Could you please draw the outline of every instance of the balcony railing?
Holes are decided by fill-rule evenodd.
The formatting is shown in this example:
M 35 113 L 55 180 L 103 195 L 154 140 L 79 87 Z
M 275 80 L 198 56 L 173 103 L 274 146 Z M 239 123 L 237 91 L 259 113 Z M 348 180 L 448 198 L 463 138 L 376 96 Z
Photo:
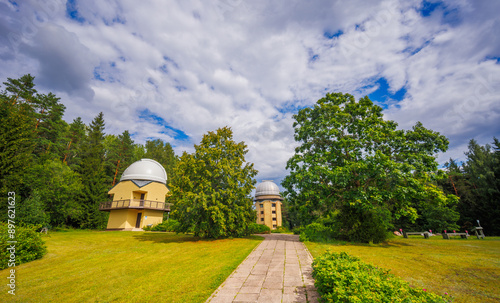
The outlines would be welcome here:
M 137 199 L 126 199 L 124 200 L 109 201 L 100 203 L 99 210 L 104 211 L 108 211 L 118 209 L 126 209 L 130 208 L 135 209 L 148 209 L 161 210 L 169 212 L 172 204 L 158 201 L 147 200 Z

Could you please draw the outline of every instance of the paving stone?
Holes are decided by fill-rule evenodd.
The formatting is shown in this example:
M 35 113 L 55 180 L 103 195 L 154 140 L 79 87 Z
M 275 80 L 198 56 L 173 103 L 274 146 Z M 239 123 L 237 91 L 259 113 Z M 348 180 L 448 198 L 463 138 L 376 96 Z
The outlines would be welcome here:
M 264 235 L 265 239 L 240 265 L 223 284 L 206 302 L 263 302 L 267 303 L 278 302 L 306 302 L 306 294 L 308 302 L 317 302 L 319 297 L 314 286 L 311 267 L 312 259 L 303 244 L 298 241 L 298 235 L 269 234 L 271 235 Z
M 280 289 L 262 289 L 257 302 L 274 303 L 274 302 L 281 303 L 282 297 L 282 290 Z
M 259 286 L 248 286 L 250 287 L 243 286 L 239 291 L 239 293 L 245 293 L 256 294 L 260 293 L 261 289 L 261 287 Z
M 257 300 L 259 296 L 259 294 L 248 294 L 238 293 L 233 302 L 257 302 Z

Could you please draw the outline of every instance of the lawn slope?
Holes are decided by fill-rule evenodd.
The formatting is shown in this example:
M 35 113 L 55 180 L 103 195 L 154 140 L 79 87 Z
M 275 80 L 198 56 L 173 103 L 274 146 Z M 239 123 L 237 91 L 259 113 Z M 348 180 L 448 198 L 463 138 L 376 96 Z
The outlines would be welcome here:
M 330 244 L 305 242 L 313 257 L 317 257 L 328 249 L 337 252 L 344 251 L 359 258 L 365 262 L 391 270 L 391 273 L 401 277 L 410 283 L 414 287 L 424 288 L 437 294 L 442 295 L 446 293 L 450 294 L 455 298 L 454 302 L 500 302 L 500 288 L 498 284 L 500 280 L 500 238 L 488 237 L 482 241 L 475 238 L 445 240 L 440 237 L 432 237 L 428 240 L 421 237 L 410 237 L 409 239 L 397 238 L 391 240 L 384 244 L 370 245 L 344 243 Z
M 44 237 L 48 248 L 48 254 L 41 259 L 16 267 L 16 296 L 8 295 L 6 283 L 0 284 L 0 302 L 204 302 L 211 294 L 260 242 L 263 238 L 255 237 L 243 239 L 201 240 L 188 235 L 177 235 L 173 233 L 70 231 L 52 233 Z M 8 270 L 2 270 L 0 275 L 5 281 L 8 274 Z

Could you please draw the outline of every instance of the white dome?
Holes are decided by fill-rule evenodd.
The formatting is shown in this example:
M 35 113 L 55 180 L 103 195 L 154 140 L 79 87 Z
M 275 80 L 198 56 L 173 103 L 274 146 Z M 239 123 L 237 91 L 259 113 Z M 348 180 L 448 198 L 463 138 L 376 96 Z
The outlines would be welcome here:
M 269 180 L 264 180 L 259 184 L 258 184 L 256 188 L 255 197 L 260 196 L 271 195 L 280 196 L 280 192 L 278 187 L 273 181 Z
M 131 180 L 143 180 L 154 181 L 166 184 L 167 179 L 167 175 L 165 170 L 161 164 L 154 160 L 150 159 L 142 159 L 135 162 L 128 167 L 123 173 L 121 177 L 120 181 Z

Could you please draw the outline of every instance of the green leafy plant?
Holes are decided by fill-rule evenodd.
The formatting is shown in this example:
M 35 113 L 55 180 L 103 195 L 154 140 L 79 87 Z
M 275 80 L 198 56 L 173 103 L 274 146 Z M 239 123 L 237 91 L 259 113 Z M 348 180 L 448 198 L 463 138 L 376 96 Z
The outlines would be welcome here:
M 267 225 L 255 223 L 252 223 L 248 225 L 248 234 L 269 234 L 271 231 L 269 227 Z
M 156 231 L 171 232 L 176 232 L 179 225 L 178 221 L 173 219 L 169 219 L 168 221 L 164 221 L 161 223 L 150 227 L 148 226 L 143 228 L 143 230 L 148 231 Z
M 428 292 L 424 289 L 410 287 L 409 283 L 389 273 L 389 271 L 363 262 L 357 257 L 351 256 L 344 252 L 338 253 L 329 251 L 314 260 L 313 267 L 313 274 L 318 292 L 321 296 L 324 302 L 437 302 L 451 302 L 452 298 L 448 295 L 441 296 Z
M 9 263 L 13 263 L 10 258 L 12 252 L 15 256 L 15 266 L 42 258 L 47 252 L 45 244 L 41 237 L 41 234 L 37 231 L 42 226 L 38 225 L 15 226 L 15 240 L 17 243 L 13 244 L 7 242 L 12 240 L 9 236 L 9 224 L 1 222 L 0 225 L 0 270 L 9 267 Z M 15 245 L 15 251 L 8 250 L 11 245 Z

